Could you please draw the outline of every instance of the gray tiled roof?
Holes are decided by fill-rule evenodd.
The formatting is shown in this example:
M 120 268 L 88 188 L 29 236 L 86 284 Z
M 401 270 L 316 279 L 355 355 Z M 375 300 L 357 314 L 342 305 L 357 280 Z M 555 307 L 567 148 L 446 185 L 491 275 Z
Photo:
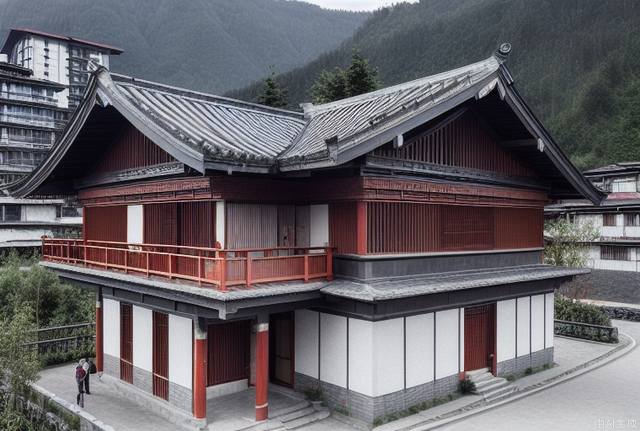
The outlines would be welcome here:
M 432 274 L 421 276 L 401 277 L 386 279 L 382 279 L 365 283 L 346 280 L 338 280 L 320 290 L 325 294 L 369 302 L 379 301 L 431 294 L 459 290 L 540 280 L 574 276 L 589 273 L 590 269 L 557 267 L 546 265 L 531 265 L 525 266 L 436 274 Z

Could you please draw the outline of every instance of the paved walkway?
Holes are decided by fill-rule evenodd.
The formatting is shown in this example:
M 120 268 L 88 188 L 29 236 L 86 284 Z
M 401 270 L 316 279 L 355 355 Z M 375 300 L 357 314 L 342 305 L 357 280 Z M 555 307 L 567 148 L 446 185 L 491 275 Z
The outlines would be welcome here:
M 522 399 L 465 419 L 440 428 L 453 431 L 462 430 L 540 430 L 544 429 L 557 430 L 587 430 L 602 431 L 625 430 L 640 430 L 640 348 L 635 348 L 628 354 L 599 368 L 581 376 Z M 640 340 L 640 323 L 634 322 L 614 321 L 614 325 L 637 340 Z

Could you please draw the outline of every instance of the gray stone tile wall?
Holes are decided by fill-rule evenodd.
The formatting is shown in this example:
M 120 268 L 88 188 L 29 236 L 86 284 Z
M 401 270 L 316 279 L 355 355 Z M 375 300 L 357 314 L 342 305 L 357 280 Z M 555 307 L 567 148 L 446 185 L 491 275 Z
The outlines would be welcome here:
M 511 374 L 515 375 L 516 374 L 524 373 L 527 368 L 534 368 L 543 366 L 546 364 L 553 364 L 554 348 L 550 347 L 533 353 L 501 362 L 497 364 L 497 376 L 507 376 Z

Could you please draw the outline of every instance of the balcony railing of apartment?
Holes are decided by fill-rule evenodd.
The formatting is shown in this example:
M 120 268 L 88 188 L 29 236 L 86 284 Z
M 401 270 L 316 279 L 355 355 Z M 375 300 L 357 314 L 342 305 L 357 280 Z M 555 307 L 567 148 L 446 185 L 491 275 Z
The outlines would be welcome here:
M 30 114 L 0 114 L 0 121 L 7 123 L 21 124 L 26 125 L 30 125 L 42 127 L 53 128 L 63 128 L 67 121 L 60 119 L 56 119 L 49 117 L 29 115 Z
M 140 275 L 192 281 L 203 287 L 210 286 L 224 292 L 231 286 L 250 287 L 254 284 L 298 280 L 308 281 L 312 279 L 325 278 L 329 280 L 333 279 L 332 258 L 332 247 L 291 247 L 236 249 L 223 249 L 153 244 L 143 244 L 75 239 L 58 239 L 42 237 L 42 254 L 44 260 L 118 271 Z
M 52 97 L 22 92 L 18 92 L 2 91 L 0 94 L 0 98 L 8 100 L 19 100 L 23 101 L 32 102 L 45 103 L 53 105 L 57 105 L 57 99 Z
M 6 138 L 0 138 L 0 146 L 10 146 L 14 148 L 34 149 L 39 150 L 46 150 L 50 149 L 54 141 L 51 139 L 33 138 L 28 141 L 23 138 L 18 139 L 10 137 Z

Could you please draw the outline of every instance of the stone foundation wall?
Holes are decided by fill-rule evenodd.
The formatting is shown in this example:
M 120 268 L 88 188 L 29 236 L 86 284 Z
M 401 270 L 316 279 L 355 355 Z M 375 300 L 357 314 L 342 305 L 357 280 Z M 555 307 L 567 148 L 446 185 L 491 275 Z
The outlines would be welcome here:
M 120 378 L 120 359 L 116 357 L 107 354 L 103 354 L 103 359 L 104 373 L 105 373 L 116 378 Z
M 527 368 L 535 368 L 544 366 L 546 364 L 553 364 L 554 348 L 551 347 L 546 349 L 540 350 L 527 355 L 500 362 L 497 365 L 497 375 L 502 377 L 510 375 L 515 375 L 524 373 Z
M 376 397 L 372 397 L 315 379 L 302 374 L 295 373 L 295 388 L 299 391 L 310 389 L 320 388 L 324 401 L 330 408 L 364 421 L 371 424 L 376 418 L 404 410 L 410 407 L 437 397 L 444 397 L 458 390 L 459 379 L 457 374 L 417 386 Z

